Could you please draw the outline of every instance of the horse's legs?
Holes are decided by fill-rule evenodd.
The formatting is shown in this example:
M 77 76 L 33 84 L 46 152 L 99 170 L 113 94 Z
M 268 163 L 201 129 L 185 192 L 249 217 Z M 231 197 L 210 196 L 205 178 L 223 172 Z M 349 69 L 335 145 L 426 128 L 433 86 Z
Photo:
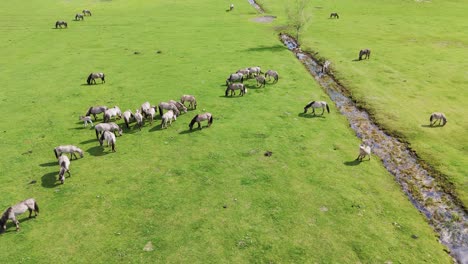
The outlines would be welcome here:
M 11 220 L 15 223 L 16 227 L 16 231 L 19 231 L 20 227 L 19 226 L 19 222 L 14 216 Z
M 197 120 L 198 126 L 199 127 L 197 128 L 202 129 L 201 123 L 198 121 Z
M 33 210 L 32 209 L 28 207 L 29 214 L 29 218 L 31 218 L 31 215 Z
M 321 115 L 325 114 L 324 113 L 324 109 L 326 108 L 322 107 L 322 111 Z

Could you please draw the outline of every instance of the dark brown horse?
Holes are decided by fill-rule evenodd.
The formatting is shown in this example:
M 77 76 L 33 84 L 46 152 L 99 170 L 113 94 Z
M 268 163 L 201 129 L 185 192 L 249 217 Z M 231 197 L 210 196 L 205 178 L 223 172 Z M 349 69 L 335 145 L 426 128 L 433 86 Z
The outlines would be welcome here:
M 338 13 L 334 13 L 336 12 L 332 13 L 331 13 L 329 18 L 335 18 L 339 19 L 339 17 Z
M 369 49 L 362 49 L 364 50 L 360 50 L 359 55 L 359 60 L 362 60 L 364 55 L 364 59 L 370 59 L 371 50 Z

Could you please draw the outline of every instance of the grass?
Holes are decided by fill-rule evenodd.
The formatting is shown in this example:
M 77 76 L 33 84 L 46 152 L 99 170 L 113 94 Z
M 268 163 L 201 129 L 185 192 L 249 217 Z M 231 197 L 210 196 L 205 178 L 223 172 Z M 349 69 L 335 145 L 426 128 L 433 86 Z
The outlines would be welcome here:
M 450 263 L 450 259 L 422 215 L 412 206 L 393 179 L 374 158 L 371 162 L 355 163 L 359 141 L 349 128 L 346 119 L 335 111 L 322 117 L 302 116 L 302 108 L 310 99 L 328 99 L 291 53 L 280 46 L 271 25 L 251 22 L 256 12 L 245 2 L 235 2 L 235 12 L 225 12 L 229 4 L 209 1 L 87 1 L 79 2 L 43 0 L 23 2 L 3 1 L 0 10 L 0 23 L 6 40 L 0 44 L 2 91 L 0 109 L 5 116 L 0 129 L 0 146 L 3 156 L 0 162 L 1 194 L 0 207 L 5 208 L 27 197 L 35 197 L 42 210 L 38 218 L 26 221 L 24 215 L 20 217 L 21 232 L 15 233 L 12 224 L 0 238 L 0 258 L 7 263 L 104 263 L 193 262 L 197 263 L 242 262 L 309 262 L 332 263 L 380 262 L 407 263 Z M 156 124 L 139 129 L 124 130 L 124 135 L 117 138 L 116 154 L 99 146 L 92 129 L 84 128 L 77 118 L 90 106 L 101 104 L 134 110 L 146 101 L 156 103 L 178 98 L 183 94 L 194 94 L 198 100 L 198 109 L 181 116 L 168 129 L 160 130 Z M 243 97 L 225 98 L 223 83 L 228 74 L 240 68 L 253 65 L 276 69 L 280 75 L 279 83 L 259 89 L 248 80 L 249 92 Z M 71 162 L 71 176 L 60 186 L 57 180 L 58 168 L 52 149 L 59 144 L 74 144 L 85 150 L 85 158 Z M 194 113 L 209 111 L 215 116 L 212 127 L 188 132 L 188 124 Z M 106 72 L 106 85 L 83 85 L 88 74 L 93 71 Z M 75 13 L 87 7 L 94 13 L 83 21 L 71 21 Z M 69 29 L 57 30 L 52 27 L 57 19 L 69 20 Z M 142 250 L 150 240 L 155 249 L 149 252 Z M 262 156 L 267 149 L 273 152 L 271 157 Z
M 318 55 L 331 60 L 334 74 L 351 92 L 358 103 L 368 109 L 379 124 L 391 133 L 401 137 L 404 141 L 409 142 L 420 158 L 444 176 L 446 181 L 455 185 L 454 192 L 466 207 L 468 203 L 468 168 L 466 132 L 468 128 L 465 118 L 467 111 L 465 104 L 468 94 L 464 90 L 464 86 L 468 81 L 466 70 L 468 64 L 466 60 L 468 43 L 465 30 L 468 24 L 462 13 L 465 1 L 407 1 L 395 0 L 382 2 L 370 1 L 354 2 L 336 0 L 332 1 L 316 1 L 308 7 L 313 19 L 301 36 L 302 48 L 318 51 Z M 278 16 L 277 25 L 286 24 L 283 1 L 266 1 L 261 2 L 268 12 Z M 432 112 L 445 112 L 449 122 L 445 127 L 429 128 L 429 117 Z M 372 51 L 371 60 L 356 62 L 359 50 L 369 47 Z M 328 19 L 330 12 L 338 12 L 340 19 Z

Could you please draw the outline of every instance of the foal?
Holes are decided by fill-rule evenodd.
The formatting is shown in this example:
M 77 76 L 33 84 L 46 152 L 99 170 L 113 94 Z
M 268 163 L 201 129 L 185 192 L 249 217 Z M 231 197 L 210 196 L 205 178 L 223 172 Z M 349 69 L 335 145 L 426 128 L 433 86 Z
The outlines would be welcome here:
M 262 86 L 265 87 L 266 83 L 266 79 L 263 75 L 259 75 L 255 77 L 257 82 L 257 86 L 262 87 Z
M 84 127 L 87 127 L 88 123 L 90 123 L 92 128 L 94 126 L 92 120 L 90 116 L 80 116 L 79 119 L 80 120 L 84 122 Z
M 34 198 L 29 198 L 29 199 L 22 201 L 21 202 L 10 207 L 4 212 L 0 218 L 0 231 L 3 232 L 6 230 L 6 221 L 11 220 L 15 223 L 16 227 L 16 231 L 19 231 L 20 227 L 19 226 L 19 221 L 15 217 L 21 214 L 22 214 L 28 210 L 29 212 L 29 218 L 31 218 L 31 215 L 33 211 L 35 212 L 35 216 L 37 216 L 39 212 L 39 208 L 37 203 Z
M 435 112 L 431 114 L 430 119 L 430 126 L 432 126 L 436 124 L 438 121 L 439 126 L 444 126 L 447 122 L 446 116 L 442 113 L 438 112 Z M 441 123 L 442 121 L 442 125 Z
M 63 155 L 59 157 L 58 161 L 60 168 L 59 175 L 59 179 L 61 182 L 63 184 L 65 180 L 65 172 L 67 172 L 70 178 L 71 175 L 69 167 L 70 165 L 70 161 L 67 156 Z
M 83 21 L 84 19 L 84 15 L 82 14 L 77 14 L 76 13 L 75 18 L 76 21 L 81 20 Z

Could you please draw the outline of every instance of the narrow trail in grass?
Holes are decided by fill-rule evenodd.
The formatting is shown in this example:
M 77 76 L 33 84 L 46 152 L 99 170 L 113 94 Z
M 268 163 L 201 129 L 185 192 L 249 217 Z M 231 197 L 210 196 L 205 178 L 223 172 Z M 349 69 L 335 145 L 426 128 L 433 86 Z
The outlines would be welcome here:
M 322 67 L 312 55 L 302 51 L 294 38 L 286 34 L 281 34 L 280 39 L 287 48 L 294 52 L 296 56 L 334 102 L 341 113 L 346 116 L 352 129 L 356 132 L 357 136 L 371 146 L 373 153 L 381 159 L 385 168 L 393 175 L 414 206 L 428 218 L 429 222 L 440 235 L 440 241 L 449 248 L 452 256 L 460 263 L 468 263 L 468 216 L 458 199 L 448 191 L 444 191 L 447 187 L 442 184 L 427 170 L 422 166 L 425 166 L 409 148 L 406 144 L 387 134 L 373 122 L 366 111 L 359 108 L 348 96 L 348 90 L 338 83 L 331 75 L 321 72 Z M 248 0 L 260 13 L 264 13 L 261 7 L 252 0 Z M 354 163 L 349 165 L 359 165 L 358 160 Z

